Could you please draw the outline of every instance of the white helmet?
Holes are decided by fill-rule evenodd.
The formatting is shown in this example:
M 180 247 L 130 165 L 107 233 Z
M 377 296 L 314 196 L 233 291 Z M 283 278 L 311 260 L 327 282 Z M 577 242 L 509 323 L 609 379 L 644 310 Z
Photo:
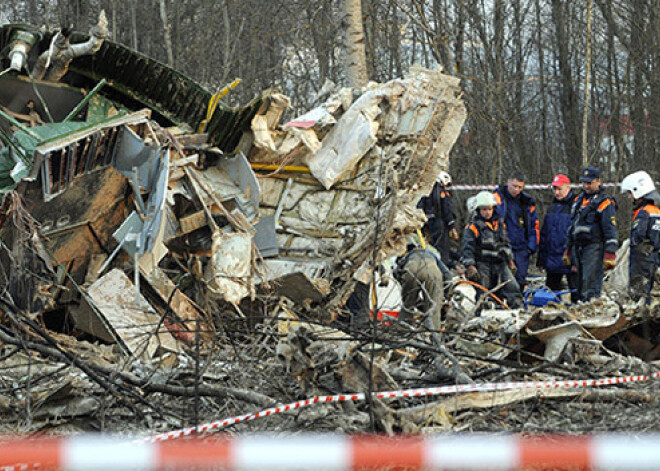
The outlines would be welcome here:
M 482 191 L 477 194 L 474 201 L 474 205 L 477 210 L 483 207 L 495 207 L 497 204 L 494 196 L 491 192 L 487 191 Z
M 446 171 L 441 171 L 439 175 L 438 174 L 437 182 L 446 187 L 452 184 L 452 178 L 449 173 L 445 172 Z
M 655 190 L 655 185 L 653 180 L 647 172 L 643 171 L 638 171 L 626 176 L 621 183 L 621 193 L 631 192 L 634 199 L 640 198 Z
M 476 210 L 476 195 L 474 196 L 470 196 L 466 201 L 466 205 L 468 213 L 471 213 Z

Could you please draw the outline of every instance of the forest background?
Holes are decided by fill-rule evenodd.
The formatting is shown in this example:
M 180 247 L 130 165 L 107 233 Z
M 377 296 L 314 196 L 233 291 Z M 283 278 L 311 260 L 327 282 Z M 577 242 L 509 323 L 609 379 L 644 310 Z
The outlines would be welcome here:
M 225 100 L 232 105 L 244 103 L 266 89 L 278 89 L 292 98 L 291 117 L 315 106 L 328 80 L 339 86 L 347 85 L 344 33 L 348 28 L 347 8 L 361 8 L 367 78 L 380 82 L 403 76 L 414 62 L 460 78 L 469 115 L 460 138 L 452 152 L 450 170 L 456 183 L 497 184 L 518 169 L 527 175 L 527 182 L 548 183 L 554 174 L 562 171 L 575 180 L 585 162 L 600 167 L 605 181 L 618 181 L 629 172 L 644 169 L 656 178 L 660 169 L 660 75 L 656 69 L 660 61 L 660 4 L 651 0 L 348 0 L 3 0 L 0 4 L 0 22 L 25 22 L 53 27 L 68 26 L 87 33 L 103 8 L 110 23 L 111 39 L 172 66 L 214 91 L 237 77 L 243 81 Z

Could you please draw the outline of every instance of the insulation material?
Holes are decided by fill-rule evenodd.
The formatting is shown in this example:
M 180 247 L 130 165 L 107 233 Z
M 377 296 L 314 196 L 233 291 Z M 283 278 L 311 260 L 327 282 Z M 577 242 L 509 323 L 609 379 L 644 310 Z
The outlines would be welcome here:
M 303 128 L 301 129 L 310 128 L 316 126 L 323 126 L 336 123 L 334 116 L 330 113 L 325 105 L 322 105 L 286 123 L 283 127 L 298 128 Z
M 253 118 L 251 126 L 254 137 L 254 146 L 275 152 L 277 148 L 269 130 L 266 116 L 258 115 Z
M 313 129 L 309 129 L 291 128 L 290 132 L 298 138 L 307 149 L 313 153 L 317 152 L 321 147 L 321 143 L 316 133 Z
M 274 178 L 266 178 L 262 177 L 258 179 L 261 189 L 260 202 L 260 206 L 265 206 L 273 208 L 277 207 L 278 203 L 286 185 L 286 181 Z
M 356 191 L 342 191 L 337 193 L 336 198 L 332 206 L 330 213 L 327 218 L 329 222 L 348 223 L 362 223 L 366 221 L 365 215 L 369 214 L 372 210 L 373 203 L 366 199 L 363 193 Z
M 307 163 L 313 175 L 323 184 L 326 189 L 330 189 L 336 182 L 346 177 L 354 167 L 376 142 L 379 125 L 376 118 L 380 112 L 379 104 L 382 100 L 383 95 L 381 91 L 368 91 L 359 98 L 340 119 L 337 124 L 324 139 L 318 152 L 308 157 Z
M 237 233 L 223 234 L 216 230 L 213 235 L 212 255 L 211 261 L 207 266 L 205 277 L 211 290 L 227 301 L 236 304 L 251 293 L 251 273 L 252 236 L 248 233 Z
M 154 311 L 141 294 L 136 297 L 135 286 L 123 271 L 117 269 L 113 269 L 90 286 L 87 294 L 105 320 L 104 324 L 110 326 L 114 332 L 122 341 L 132 354 L 145 360 L 152 358 L 160 348 L 173 352 L 178 352 L 179 348 L 176 341 L 160 322 L 160 318 Z
M 325 221 L 329 212 L 333 206 L 333 202 L 335 197 L 335 192 L 330 191 L 328 192 L 317 192 L 308 194 L 303 197 L 298 205 L 299 207 L 298 211 L 300 218 L 306 221 L 320 225 Z
M 614 291 L 622 295 L 628 294 L 629 276 L 630 242 L 629 239 L 626 239 L 617 251 L 616 258 L 616 265 L 614 269 L 606 278 L 604 282 L 604 288 L 607 292 Z

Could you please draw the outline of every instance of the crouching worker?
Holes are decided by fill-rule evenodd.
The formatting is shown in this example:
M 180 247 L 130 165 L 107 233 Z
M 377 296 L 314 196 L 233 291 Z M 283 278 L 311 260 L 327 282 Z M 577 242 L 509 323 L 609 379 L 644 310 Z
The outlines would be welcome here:
M 516 267 L 505 229 L 503 221 L 494 215 L 494 209 L 497 203 L 491 192 L 483 191 L 476 195 L 474 202 L 475 210 L 472 221 L 465 230 L 461 255 L 461 262 L 466 268 L 466 275 L 469 280 L 480 283 L 486 288 L 490 290 L 494 288 L 499 284 L 506 282 L 496 293 L 505 299 L 509 307 L 517 308 L 522 306 L 522 298 L 519 286 L 514 277 Z
M 621 183 L 621 190 L 633 203 L 633 216 L 630 235 L 629 286 L 629 294 L 634 301 L 645 298 L 648 305 L 650 301 L 650 293 L 653 286 L 655 273 L 659 263 L 658 254 L 660 247 L 660 195 L 656 190 L 653 180 L 647 172 L 639 171 L 625 177 Z
M 424 320 L 429 319 L 434 330 L 438 330 L 441 325 L 441 315 L 444 296 L 443 273 L 444 267 L 439 255 L 430 245 L 424 248 L 418 236 L 410 234 L 406 237 L 407 247 L 407 253 L 397 259 L 397 264 L 394 274 L 401 286 L 403 304 L 399 320 L 410 323 L 415 315 L 422 315 Z

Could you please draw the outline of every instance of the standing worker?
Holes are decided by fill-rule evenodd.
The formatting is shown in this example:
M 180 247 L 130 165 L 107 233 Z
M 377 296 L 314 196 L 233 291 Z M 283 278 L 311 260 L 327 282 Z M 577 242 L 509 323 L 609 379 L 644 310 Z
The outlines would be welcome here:
M 458 240 L 458 234 L 455 224 L 455 217 L 453 211 L 452 197 L 449 188 L 453 180 L 447 172 L 441 171 L 429 195 L 420 199 L 418 207 L 423 209 L 428 221 L 425 226 L 428 230 L 430 243 L 439 252 L 443 262 L 450 268 L 455 267 L 455 261 L 450 248 L 449 237 Z
M 507 282 L 497 293 L 504 297 L 511 308 L 522 307 L 522 296 L 518 285 L 512 273 L 516 268 L 503 221 L 495 213 L 496 200 L 493 194 L 487 191 L 481 191 L 475 198 L 475 210 L 472 222 L 465 228 L 461 258 L 461 262 L 466 268 L 467 278 L 472 281 L 479 282 L 486 288 L 490 290 L 496 287 L 499 283 Z
M 582 172 L 580 178 L 583 188 L 582 192 L 578 195 L 572 207 L 571 226 L 568 233 L 567 246 L 563 259 L 565 264 L 575 266 L 577 270 L 579 300 L 584 301 L 600 296 L 602 288 L 604 270 L 610 270 L 614 268 L 618 243 L 616 221 L 616 201 L 602 189 L 599 169 L 592 167 L 586 167 Z
M 575 303 L 578 299 L 577 290 L 578 286 L 576 273 L 572 271 L 570 266 L 565 265 L 562 259 L 566 246 L 567 236 L 571 223 L 571 210 L 575 195 L 572 191 L 570 179 L 566 175 L 558 174 L 553 179 L 551 185 L 554 195 L 554 199 L 547 211 L 541 227 L 537 266 L 546 272 L 546 286 L 555 292 L 562 289 L 561 280 L 565 275 L 568 286 L 571 291 L 571 301 Z
M 527 288 L 527 280 L 526 282 L 530 256 L 537 251 L 539 240 L 539 224 L 536 212 L 536 206 L 533 197 L 523 190 L 525 183 L 525 176 L 520 173 L 513 173 L 506 183 L 499 186 L 493 194 L 497 203 L 497 215 L 504 220 L 517 270 L 515 277 L 518 284 L 523 291 Z
M 656 190 L 654 181 L 646 171 L 639 171 L 626 176 L 621 183 L 621 192 L 627 194 L 629 199 L 633 202 L 633 215 L 630 236 L 629 285 L 629 292 L 632 299 L 636 301 L 642 298 L 646 298 L 646 304 L 650 303 L 650 294 L 656 270 L 660 261 L 658 251 L 660 247 L 660 195 Z

